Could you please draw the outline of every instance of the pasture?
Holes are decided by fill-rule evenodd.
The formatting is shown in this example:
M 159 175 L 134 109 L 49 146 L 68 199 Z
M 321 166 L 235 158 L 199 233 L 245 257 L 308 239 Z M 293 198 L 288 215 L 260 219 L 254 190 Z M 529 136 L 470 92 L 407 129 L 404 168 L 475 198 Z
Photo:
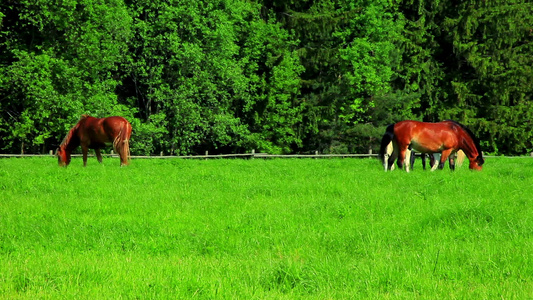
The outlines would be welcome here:
M 58 168 L 56 158 L 0 158 L 0 296 L 12 299 L 64 298 L 69 299 L 103 298 L 243 299 L 524 299 L 533 297 L 533 158 L 487 158 L 482 172 L 469 171 L 467 164 L 455 171 L 422 171 L 419 160 L 410 174 L 396 170 L 386 174 L 376 159 L 288 159 L 150 160 L 134 159 L 128 167 L 119 168 L 118 158 L 105 158 L 102 166 L 91 156 L 85 169 L 80 158 L 74 158 L 69 168 Z

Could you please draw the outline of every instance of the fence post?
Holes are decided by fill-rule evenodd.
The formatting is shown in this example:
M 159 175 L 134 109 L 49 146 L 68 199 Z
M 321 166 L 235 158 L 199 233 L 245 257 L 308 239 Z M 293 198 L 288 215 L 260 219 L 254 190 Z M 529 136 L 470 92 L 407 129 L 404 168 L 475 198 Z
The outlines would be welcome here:
M 208 154 L 209 156 L 208 151 L 207 149 L 205 152 L 205 158 L 207 161 L 208 158 Z
M 317 159 L 318 155 L 319 151 L 318 153 L 318 150 L 315 150 L 315 159 Z
M 160 154 L 160 156 L 163 156 L 163 151 L 161 151 Z
M 252 149 L 251 152 L 251 159 L 254 159 L 255 153 L 255 149 Z
M 111 150 L 110 153 L 111 156 L 113 156 L 114 152 L 114 150 Z
M 53 155 L 53 150 L 50 150 L 49 153 L 52 157 L 54 154 Z

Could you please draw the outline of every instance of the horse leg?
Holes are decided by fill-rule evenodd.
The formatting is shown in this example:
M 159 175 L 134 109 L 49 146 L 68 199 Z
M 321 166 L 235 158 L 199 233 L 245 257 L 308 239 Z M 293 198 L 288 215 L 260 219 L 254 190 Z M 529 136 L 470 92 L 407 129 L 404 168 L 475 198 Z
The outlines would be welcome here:
M 395 169 L 394 162 L 398 157 L 398 152 L 397 148 L 398 148 L 396 144 L 393 143 L 392 148 L 392 152 L 389 157 L 388 160 L 387 164 L 388 170 L 392 171 L 393 170 Z
M 439 169 L 441 169 L 441 171 L 444 167 L 444 165 L 448 158 L 451 154 L 452 153 L 452 149 L 447 149 L 449 150 L 443 150 L 441 154 L 440 162 L 439 163 Z
M 88 146 L 83 144 L 81 145 L 83 157 L 83 163 L 84 167 L 86 167 L 87 161 L 88 150 Z
M 128 164 L 127 158 L 128 160 L 127 155 L 125 149 L 122 148 L 119 157 L 120 155 L 120 161 L 121 161 L 120 165 L 121 167 Z
M 414 168 L 414 163 L 416 158 L 416 154 L 415 152 L 411 152 L 410 161 L 410 169 L 413 170 Z
M 455 169 L 455 156 L 456 156 L 455 154 L 451 154 L 449 157 L 448 162 L 449 160 L 449 165 L 451 170 L 454 171 Z
M 404 148 L 399 150 L 397 164 L 399 169 L 403 169 L 405 164 L 406 164 L 406 157 L 408 153 L 410 156 L 410 150 L 407 149 L 407 147 Z M 408 173 L 409 172 L 407 167 L 406 169 Z
M 405 168 L 406 172 L 410 172 L 411 168 L 410 164 L 412 155 L 414 155 L 414 153 L 409 149 L 408 148 L 405 152 Z
M 392 142 L 385 148 L 385 152 L 383 156 L 383 160 L 382 162 L 385 172 L 388 171 L 388 162 L 390 157 L 392 153 Z
M 429 154 L 430 160 L 431 171 L 435 171 L 437 169 L 438 165 L 438 164 L 435 158 L 435 154 L 434 153 L 430 153 L 432 154 Z
M 95 153 L 97 157 L 98 162 L 101 163 L 102 163 L 102 156 L 101 152 L 99 148 L 96 148 L 95 151 Z
M 389 170 L 391 171 L 395 169 L 394 161 L 396 160 L 397 156 L 395 156 L 391 155 L 389 158 L 387 163 L 388 169 Z
M 126 141 L 119 141 L 117 144 L 117 148 L 121 163 L 120 164 L 121 167 L 130 164 L 128 163 L 129 143 Z

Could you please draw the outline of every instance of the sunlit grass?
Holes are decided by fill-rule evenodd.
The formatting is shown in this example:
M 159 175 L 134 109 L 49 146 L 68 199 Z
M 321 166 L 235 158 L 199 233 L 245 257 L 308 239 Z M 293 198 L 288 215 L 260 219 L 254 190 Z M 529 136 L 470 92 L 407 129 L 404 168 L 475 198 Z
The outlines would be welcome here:
M 423 171 L 419 167 L 409 174 L 397 170 L 385 174 L 375 159 L 215 160 L 133 160 L 131 166 L 119 169 L 117 159 L 105 159 L 101 166 L 93 159 L 84 169 L 80 159 L 74 159 L 69 168 L 59 168 L 53 158 L 0 159 L 0 294 L 7 298 L 278 298 L 428 298 L 533 298 L 533 264 L 530 258 L 533 248 L 532 194 L 533 190 L 533 158 L 488 158 L 483 172 L 471 172 L 465 167 L 455 171 Z

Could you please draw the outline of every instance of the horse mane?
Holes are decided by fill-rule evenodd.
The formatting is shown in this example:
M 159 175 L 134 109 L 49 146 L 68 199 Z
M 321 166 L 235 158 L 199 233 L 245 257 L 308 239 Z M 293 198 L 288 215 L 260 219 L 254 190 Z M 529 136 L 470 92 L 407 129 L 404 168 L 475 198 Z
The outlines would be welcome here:
M 76 128 L 77 130 L 77 125 L 72 128 L 71 128 L 62 141 L 60 145 L 60 148 L 65 148 L 69 144 L 71 140 L 73 135 L 74 135 Z
M 82 114 L 80 117 L 80 119 L 77 124 L 73 127 L 71 128 L 62 141 L 60 145 L 60 148 L 66 148 L 70 143 L 75 133 L 79 126 L 79 121 L 80 121 L 89 117 L 91 117 L 90 116 L 86 114 Z
M 472 131 L 468 128 L 462 124 L 456 121 L 452 120 L 444 120 L 450 122 L 458 126 L 464 130 L 470 137 L 473 141 L 477 151 L 478 151 L 479 155 L 478 157 L 482 159 L 480 160 L 483 160 L 481 147 L 479 141 Z

